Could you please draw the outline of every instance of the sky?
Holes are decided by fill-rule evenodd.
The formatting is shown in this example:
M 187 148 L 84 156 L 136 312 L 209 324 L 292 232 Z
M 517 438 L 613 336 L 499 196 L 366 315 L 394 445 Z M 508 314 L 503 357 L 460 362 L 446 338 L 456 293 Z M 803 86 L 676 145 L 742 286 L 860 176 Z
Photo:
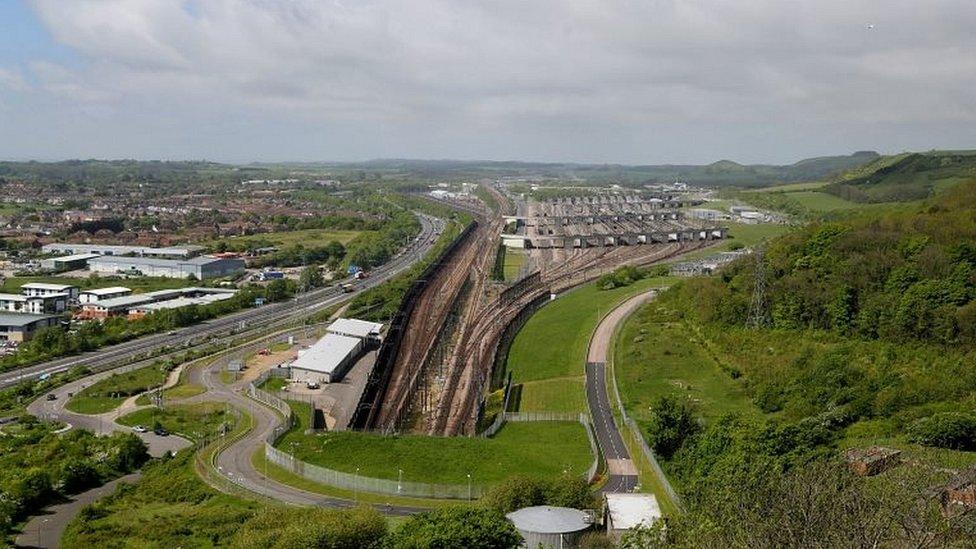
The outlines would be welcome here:
M 805 157 L 869 150 L 888 151 L 976 148 L 976 3 L 972 0 L 418 0 L 2 0 L 0 14 L 0 158 L 49 160 L 72 158 L 202 159 L 227 162 L 363 160 L 377 158 L 471 159 L 644 164 L 703 163 L 729 158 L 744 163 L 789 163 Z

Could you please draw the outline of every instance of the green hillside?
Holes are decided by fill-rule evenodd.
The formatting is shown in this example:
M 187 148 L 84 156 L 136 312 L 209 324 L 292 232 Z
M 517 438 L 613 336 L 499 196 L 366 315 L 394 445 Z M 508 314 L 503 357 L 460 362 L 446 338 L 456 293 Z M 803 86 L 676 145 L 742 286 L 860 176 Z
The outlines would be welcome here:
M 857 168 L 848 171 L 837 180 L 826 186 L 824 190 L 834 195 L 853 202 L 868 203 L 917 200 L 926 198 L 957 183 L 976 176 L 976 151 L 934 151 L 925 153 L 909 153 L 883 157 Z
M 755 258 L 740 259 L 717 276 L 691 279 L 674 286 L 628 320 L 615 343 L 615 368 L 624 404 L 662 459 L 663 467 L 684 498 L 689 514 L 668 522 L 669 542 L 675 546 L 793 546 L 771 541 L 784 529 L 810 526 L 796 509 L 814 505 L 818 519 L 832 526 L 809 531 L 810 546 L 844 546 L 851 533 L 871 530 L 889 546 L 906 546 L 915 535 L 930 535 L 934 546 L 964 546 L 976 530 L 974 517 L 940 515 L 937 494 L 951 476 L 976 464 L 976 260 L 976 183 L 973 179 L 918 204 L 862 210 L 832 223 L 817 223 L 771 241 L 764 255 L 765 294 L 759 302 L 760 328 L 751 323 L 756 275 Z M 867 479 L 849 474 L 841 456 L 846 449 L 880 445 L 902 451 L 902 462 L 891 470 Z

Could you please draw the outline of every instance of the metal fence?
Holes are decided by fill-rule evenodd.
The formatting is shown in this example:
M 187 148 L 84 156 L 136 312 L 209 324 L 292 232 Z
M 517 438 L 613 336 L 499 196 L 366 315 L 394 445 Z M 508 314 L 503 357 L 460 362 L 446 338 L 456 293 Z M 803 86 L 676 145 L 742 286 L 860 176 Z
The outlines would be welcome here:
M 640 447 L 643 454 L 662 488 L 678 510 L 683 510 L 683 505 L 680 497 L 671 484 L 659 463 L 653 451 L 647 444 L 635 420 L 628 415 L 623 405 L 615 375 L 610 375 L 612 388 L 624 425 L 630 430 L 633 437 Z
M 382 479 L 341 472 L 302 461 L 266 442 L 265 453 L 268 460 L 294 474 L 315 482 L 337 488 L 355 492 L 367 492 L 395 496 L 440 499 L 476 499 L 481 497 L 485 490 L 484 486 L 471 483 L 465 484 L 439 484 Z

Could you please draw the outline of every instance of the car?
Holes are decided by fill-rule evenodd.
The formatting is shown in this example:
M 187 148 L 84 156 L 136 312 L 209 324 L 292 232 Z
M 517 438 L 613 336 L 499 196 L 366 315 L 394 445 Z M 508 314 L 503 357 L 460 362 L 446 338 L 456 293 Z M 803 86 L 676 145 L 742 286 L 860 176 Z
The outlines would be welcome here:
M 172 330 L 168 332 L 165 334 L 168 336 L 174 336 L 178 335 L 179 332 L 175 330 Z
M 46 399 L 49 401 L 53 401 L 57 399 L 57 396 L 53 393 L 49 393 L 48 395 L 47 393 Z
M 153 432 L 158 436 L 164 437 L 169 435 L 168 431 L 164 428 L 160 427 L 156 427 Z
M 148 430 L 145 426 L 139 425 L 137 425 L 133 427 L 133 431 L 139 433 L 144 433 L 148 432 Z
M 318 382 L 312 381 L 308 381 L 306 384 L 307 389 L 312 390 L 318 389 L 320 386 Z

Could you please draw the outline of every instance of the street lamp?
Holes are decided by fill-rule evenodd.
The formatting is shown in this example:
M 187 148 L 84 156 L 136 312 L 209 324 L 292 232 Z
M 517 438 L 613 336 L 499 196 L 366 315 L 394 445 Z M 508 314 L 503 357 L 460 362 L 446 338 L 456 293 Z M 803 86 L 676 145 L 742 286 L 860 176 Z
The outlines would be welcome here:
M 397 491 L 399 494 L 402 490 L 402 477 L 403 473 L 402 469 L 398 469 L 398 478 Z
M 467 474 L 468 486 L 468 501 L 470 502 L 472 498 L 472 477 L 470 473 Z
M 360 476 L 359 478 L 360 469 L 358 466 L 356 469 L 356 477 L 354 481 L 354 491 L 355 495 L 354 498 L 358 503 L 358 496 L 359 482 Z

